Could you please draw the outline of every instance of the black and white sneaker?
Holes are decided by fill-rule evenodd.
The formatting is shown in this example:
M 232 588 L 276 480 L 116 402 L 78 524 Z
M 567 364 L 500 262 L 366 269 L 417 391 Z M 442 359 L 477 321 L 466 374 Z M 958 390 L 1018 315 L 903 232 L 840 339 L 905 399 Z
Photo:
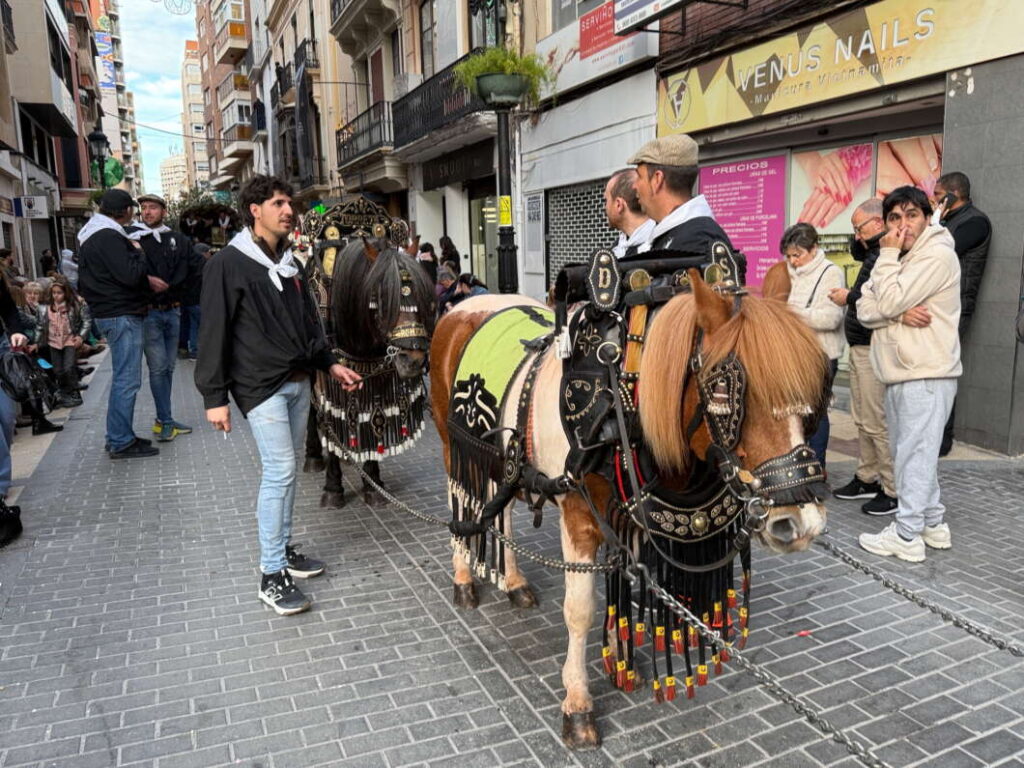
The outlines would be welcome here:
M 270 574 L 263 574 L 258 597 L 279 615 L 292 615 L 308 610 L 313 604 L 294 583 L 286 568 L 279 572 Z
M 880 491 L 873 499 L 862 505 L 861 510 L 866 514 L 874 516 L 884 516 L 894 514 L 898 508 L 898 500 Z
M 325 571 L 325 563 L 314 558 L 311 558 L 298 552 L 298 547 L 290 545 L 286 545 L 287 570 L 292 577 L 304 579 L 320 575 Z
M 832 491 L 832 495 L 836 498 L 847 500 L 856 499 L 872 499 L 882 491 L 880 484 L 878 482 L 866 483 L 855 477 L 846 485 Z

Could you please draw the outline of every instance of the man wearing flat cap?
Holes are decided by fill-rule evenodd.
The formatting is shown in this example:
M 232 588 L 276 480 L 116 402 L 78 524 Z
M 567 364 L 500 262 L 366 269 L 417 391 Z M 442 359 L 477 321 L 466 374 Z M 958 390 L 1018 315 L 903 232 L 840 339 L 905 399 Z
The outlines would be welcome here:
M 152 431 L 160 442 L 168 442 L 178 435 L 191 433 L 192 428 L 173 419 L 171 391 L 180 331 L 180 320 L 182 299 L 192 273 L 197 267 L 189 238 L 165 225 L 166 201 L 156 194 L 146 194 L 138 198 L 141 220 L 127 229 L 129 238 L 138 241 L 144 251 L 149 274 L 157 276 L 168 285 L 167 290 L 152 293 L 149 309 L 144 322 L 143 341 L 151 391 L 156 409 L 156 417 Z
M 649 248 L 640 250 L 672 250 L 691 255 L 708 256 L 713 242 L 721 242 L 734 251 L 727 235 L 715 219 L 712 211 L 703 195 L 692 196 L 693 188 L 698 175 L 698 146 L 689 135 L 677 134 L 656 139 L 647 143 L 626 162 L 637 167 L 636 189 L 642 209 L 656 224 L 649 238 Z M 740 263 L 741 277 L 746 264 Z M 742 256 L 735 254 L 738 261 L 742 261 Z
M 129 193 L 120 189 L 108 189 L 101 196 L 98 210 L 78 233 L 79 251 L 79 290 L 89 305 L 100 331 L 107 340 L 111 353 L 113 376 L 109 395 L 106 428 L 107 447 L 113 460 L 156 455 L 159 451 L 149 440 L 137 437 L 133 431 L 134 404 L 140 387 L 143 344 L 143 323 L 154 293 L 166 291 L 168 286 L 162 279 L 149 273 L 144 253 L 138 243 L 130 239 L 124 227 L 130 223 L 136 203 Z

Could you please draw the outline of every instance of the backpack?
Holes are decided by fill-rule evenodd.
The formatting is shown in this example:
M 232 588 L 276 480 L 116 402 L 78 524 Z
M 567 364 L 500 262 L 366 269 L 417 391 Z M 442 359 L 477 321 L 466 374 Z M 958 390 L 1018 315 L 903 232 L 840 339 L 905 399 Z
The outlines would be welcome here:
M 47 409 L 51 410 L 56 398 L 56 390 L 44 372 L 27 353 L 9 350 L 0 356 L 0 389 L 13 400 L 20 403 L 36 399 L 41 400 Z

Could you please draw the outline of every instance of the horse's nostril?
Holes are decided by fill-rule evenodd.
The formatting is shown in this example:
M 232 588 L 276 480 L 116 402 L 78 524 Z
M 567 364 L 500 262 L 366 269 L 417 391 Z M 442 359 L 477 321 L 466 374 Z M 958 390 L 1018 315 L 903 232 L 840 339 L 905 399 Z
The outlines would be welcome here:
M 772 537 L 784 543 L 791 543 L 796 537 L 796 527 L 790 516 L 772 521 L 769 527 L 769 531 Z

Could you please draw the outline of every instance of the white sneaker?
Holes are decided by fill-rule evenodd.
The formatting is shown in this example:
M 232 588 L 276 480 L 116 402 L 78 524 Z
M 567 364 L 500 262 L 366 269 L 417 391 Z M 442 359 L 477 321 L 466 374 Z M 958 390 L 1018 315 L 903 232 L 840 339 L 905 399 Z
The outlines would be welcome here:
M 913 540 L 905 541 L 897 532 L 895 521 L 877 534 L 860 534 L 859 543 L 864 550 L 880 556 L 893 556 L 909 562 L 923 562 L 925 558 L 925 543 L 921 536 L 915 536 Z
M 951 535 L 950 530 L 947 524 L 943 523 L 932 527 L 926 526 L 922 532 L 921 537 L 926 545 L 932 548 L 946 550 L 952 548 Z

